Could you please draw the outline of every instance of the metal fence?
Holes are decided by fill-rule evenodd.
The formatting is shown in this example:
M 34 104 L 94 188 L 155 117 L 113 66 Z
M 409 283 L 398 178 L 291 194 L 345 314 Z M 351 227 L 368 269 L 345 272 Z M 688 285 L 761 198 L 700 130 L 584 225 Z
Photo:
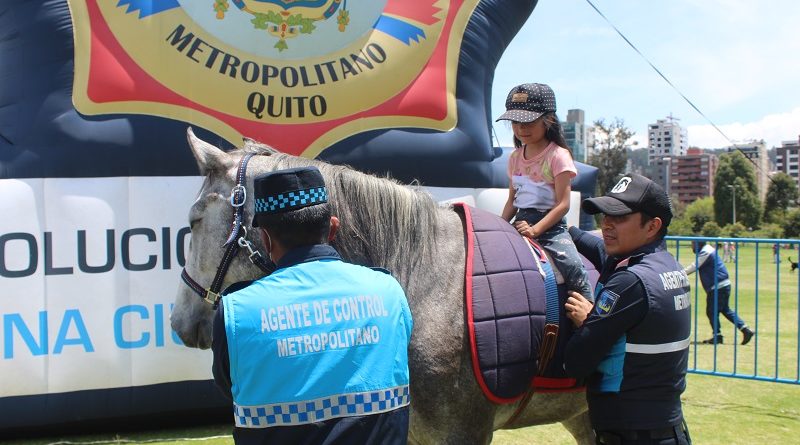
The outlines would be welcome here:
M 800 240 L 773 239 L 716 238 L 667 236 L 667 247 L 684 267 L 697 260 L 697 255 L 692 248 L 692 241 L 703 241 L 715 248 L 722 261 L 721 266 L 714 263 L 713 268 L 726 267 L 730 277 L 730 293 L 729 306 L 756 334 L 747 345 L 741 345 L 742 333 L 721 314 L 710 318 L 718 323 L 724 342 L 703 343 L 713 337 L 712 324 L 706 313 L 708 306 L 716 314 L 725 301 L 720 301 L 718 287 L 708 295 L 701 284 L 698 271 L 689 277 L 693 299 L 693 325 L 689 361 L 689 372 L 701 374 L 794 384 L 800 384 L 800 268 L 792 264 L 800 260 Z

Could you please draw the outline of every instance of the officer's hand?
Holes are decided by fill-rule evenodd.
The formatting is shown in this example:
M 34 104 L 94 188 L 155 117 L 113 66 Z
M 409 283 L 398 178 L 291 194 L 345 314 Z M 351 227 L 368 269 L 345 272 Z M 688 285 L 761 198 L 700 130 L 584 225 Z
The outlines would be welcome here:
M 586 319 L 593 308 L 593 303 L 588 300 L 579 293 L 574 291 L 568 291 L 568 297 L 566 303 L 565 302 L 566 315 L 573 323 L 576 327 L 580 327 Z

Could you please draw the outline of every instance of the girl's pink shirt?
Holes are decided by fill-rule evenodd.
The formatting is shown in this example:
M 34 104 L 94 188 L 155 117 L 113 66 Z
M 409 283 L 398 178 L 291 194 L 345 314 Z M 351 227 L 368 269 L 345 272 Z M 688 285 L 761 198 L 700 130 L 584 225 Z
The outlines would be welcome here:
M 555 198 L 554 181 L 555 177 L 564 172 L 569 172 L 571 178 L 577 176 L 577 170 L 568 150 L 551 142 L 543 151 L 530 159 L 524 159 L 524 147 L 516 148 L 509 157 L 508 172 L 512 184 L 516 189 L 514 204 L 515 208 L 528 208 L 549 209 L 555 205 Z

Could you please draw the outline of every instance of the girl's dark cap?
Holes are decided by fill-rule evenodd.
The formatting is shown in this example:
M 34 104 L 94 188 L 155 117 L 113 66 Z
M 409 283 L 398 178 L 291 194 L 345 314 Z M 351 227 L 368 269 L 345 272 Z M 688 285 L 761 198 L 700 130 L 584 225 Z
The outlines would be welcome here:
M 495 121 L 504 120 L 508 120 L 520 122 L 533 122 L 544 114 L 550 112 L 556 112 L 556 101 L 554 92 L 548 85 L 537 83 L 529 83 L 515 86 L 508 94 L 505 105 L 506 111 Z

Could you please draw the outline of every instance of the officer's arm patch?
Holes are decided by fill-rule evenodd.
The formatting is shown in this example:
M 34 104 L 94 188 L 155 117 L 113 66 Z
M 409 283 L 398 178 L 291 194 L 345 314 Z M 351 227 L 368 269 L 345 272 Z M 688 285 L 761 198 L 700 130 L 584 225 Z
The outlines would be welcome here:
M 609 290 L 604 289 L 599 296 L 595 305 L 595 310 L 597 314 L 601 317 L 605 317 L 609 315 L 612 311 L 615 305 L 619 299 L 619 295 Z

